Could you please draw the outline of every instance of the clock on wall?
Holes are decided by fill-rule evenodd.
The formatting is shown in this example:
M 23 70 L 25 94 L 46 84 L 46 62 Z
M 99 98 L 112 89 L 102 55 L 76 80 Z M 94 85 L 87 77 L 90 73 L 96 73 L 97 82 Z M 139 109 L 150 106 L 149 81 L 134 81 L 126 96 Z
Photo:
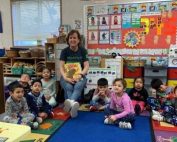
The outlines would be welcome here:
M 175 58 L 176 59 L 172 59 L 172 63 L 173 65 L 177 65 L 177 59 Z
M 138 33 L 139 32 L 134 31 L 130 31 L 126 33 L 124 37 L 124 42 L 127 47 L 129 47 L 133 48 L 138 46 L 140 42 L 140 37 Z

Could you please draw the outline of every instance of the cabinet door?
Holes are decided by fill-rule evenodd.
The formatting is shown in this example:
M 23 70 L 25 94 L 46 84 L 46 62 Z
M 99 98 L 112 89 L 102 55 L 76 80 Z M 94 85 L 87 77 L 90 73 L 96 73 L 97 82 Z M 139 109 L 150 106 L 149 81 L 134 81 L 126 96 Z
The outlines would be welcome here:
M 177 79 L 177 68 L 168 68 L 168 79 Z
M 141 67 L 134 67 L 134 69 L 132 70 L 128 69 L 128 67 L 124 66 L 124 71 L 123 69 L 124 74 L 123 72 L 124 77 L 128 78 L 132 78 L 141 77 L 143 76 L 143 68 Z
M 167 69 L 165 68 L 160 68 L 162 69 L 158 68 L 160 69 L 156 68 L 145 68 L 145 71 L 144 76 L 167 76 Z

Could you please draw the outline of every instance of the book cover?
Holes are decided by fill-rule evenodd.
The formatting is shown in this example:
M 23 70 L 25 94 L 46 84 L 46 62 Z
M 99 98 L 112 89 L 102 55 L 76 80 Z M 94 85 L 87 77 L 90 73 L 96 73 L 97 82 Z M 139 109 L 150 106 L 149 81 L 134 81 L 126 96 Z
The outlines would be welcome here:
M 72 78 L 77 79 L 77 74 L 78 76 L 81 72 L 81 67 L 80 63 L 66 63 L 64 67 L 65 69 L 66 76 L 69 78 Z

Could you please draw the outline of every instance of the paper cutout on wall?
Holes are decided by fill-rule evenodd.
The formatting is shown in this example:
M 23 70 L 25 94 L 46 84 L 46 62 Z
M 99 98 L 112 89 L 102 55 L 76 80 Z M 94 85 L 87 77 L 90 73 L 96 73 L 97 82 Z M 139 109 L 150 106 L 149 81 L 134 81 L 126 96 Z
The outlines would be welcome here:
M 129 47 L 133 48 L 138 46 L 140 42 L 140 38 L 139 34 L 135 31 L 129 31 L 129 32 L 125 34 L 124 38 L 124 42 L 127 47 Z
M 99 19 L 99 29 L 109 29 L 109 16 L 100 16 Z
M 101 33 L 99 34 L 100 36 L 99 40 L 100 38 L 99 43 L 102 44 L 108 44 L 109 42 L 109 31 L 107 30 L 104 30 L 99 32 Z
M 121 28 L 121 15 L 120 14 L 118 15 L 111 15 L 111 29 L 114 29 Z
M 92 16 L 88 17 L 88 29 L 98 29 L 98 17 L 96 16 Z
M 121 35 L 121 30 L 119 29 L 115 30 L 111 30 L 110 33 L 110 44 L 121 44 L 122 37 L 121 39 L 122 36 Z
M 91 44 L 98 44 L 98 31 L 88 31 L 88 43 Z

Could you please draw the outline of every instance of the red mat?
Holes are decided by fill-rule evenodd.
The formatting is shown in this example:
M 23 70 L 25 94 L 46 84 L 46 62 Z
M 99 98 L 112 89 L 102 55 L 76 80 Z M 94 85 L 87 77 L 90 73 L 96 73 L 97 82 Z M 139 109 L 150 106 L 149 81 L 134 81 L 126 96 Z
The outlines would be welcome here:
M 70 118 L 70 114 L 66 112 L 64 112 L 62 108 L 58 108 L 58 107 L 54 109 L 53 108 L 54 115 L 53 119 L 64 120 L 64 121 Z
M 171 127 L 165 126 L 161 126 L 160 122 L 152 120 L 152 125 L 154 130 L 159 130 L 166 131 L 170 131 L 177 132 L 177 126 Z

